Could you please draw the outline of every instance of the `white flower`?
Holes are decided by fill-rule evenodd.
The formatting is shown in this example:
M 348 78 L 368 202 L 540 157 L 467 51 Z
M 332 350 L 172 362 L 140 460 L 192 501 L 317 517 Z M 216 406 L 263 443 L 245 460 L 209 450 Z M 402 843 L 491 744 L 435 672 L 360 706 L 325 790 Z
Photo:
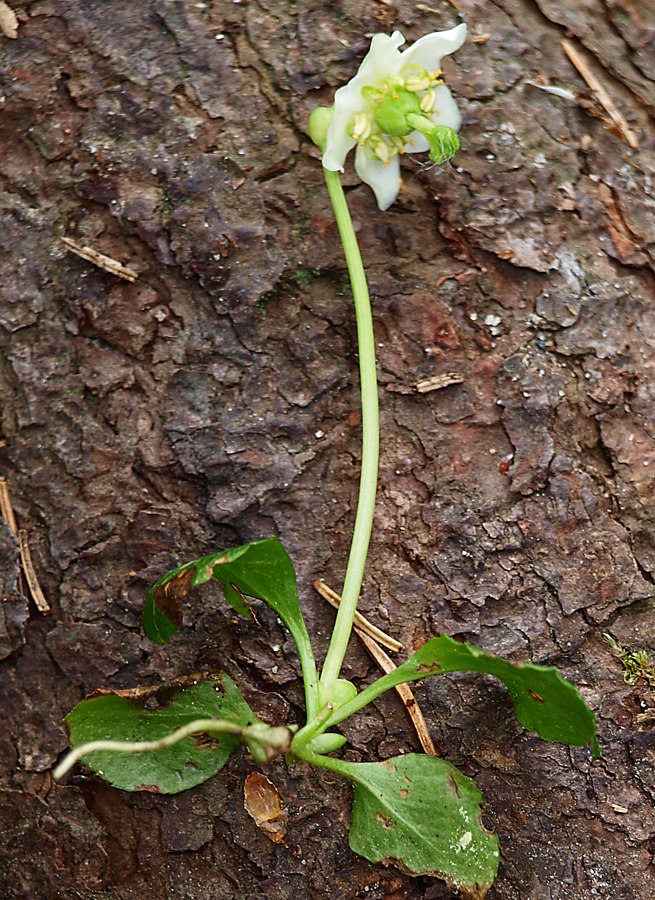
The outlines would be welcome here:
M 440 66 L 442 57 L 456 51 L 466 39 L 466 26 L 462 24 L 452 29 L 425 35 L 402 53 L 398 49 L 406 41 L 398 30 L 390 37 L 382 33 L 373 37 L 370 49 L 353 79 L 336 92 L 332 119 L 327 134 L 322 163 L 327 170 L 343 172 L 346 155 L 356 146 L 355 166 L 358 176 L 373 189 L 380 209 L 387 209 L 396 199 L 401 184 L 399 158 L 400 153 L 431 151 L 431 157 L 437 161 L 450 158 L 459 145 L 455 134 L 461 123 L 461 116 L 452 95 L 442 80 Z

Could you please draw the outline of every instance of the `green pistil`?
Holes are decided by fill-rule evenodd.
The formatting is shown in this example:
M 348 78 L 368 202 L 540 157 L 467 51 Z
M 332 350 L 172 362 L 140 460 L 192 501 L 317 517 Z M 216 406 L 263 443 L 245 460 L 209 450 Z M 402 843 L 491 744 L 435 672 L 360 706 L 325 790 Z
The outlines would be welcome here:
M 459 138 L 453 129 L 436 124 L 430 115 L 434 110 L 434 89 L 429 86 L 440 82 L 440 72 L 431 73 L 417 68 L 416 73 L 404 79 L 388 79 L 381 87 L 364 86 L 361 91 L 362 95 L 371 105 L 367 110 L 357 113 L 347 132 L 364 150 L 370 158 L 379 160 L 386 164 L 405 149 L 405 139 L 412 131 L 418 131 L 426 137 L 430 146 L 430 159 L 438 165 L 453 158 L 460 146 Z M 330 122 L 331 110 L 315 110 L 310 121 L 310 134 L 317 144 L 325 135 Z
M 406 118 L 412 130 L 418 131 L 426 137 L 430 145 L 430 159 L 437 164 L 441 164 L 446 161 L 453 158 L 460 146 L 459 138 L 454 130 L 445 126 L 437 125 L 427 116 L 410 113 Z
M 370 85 L 367 85 L 361 88 L 361 93 L 363 97 L 367 102 L 372 103 L 378 102 L 384 94 L 384 90 Z

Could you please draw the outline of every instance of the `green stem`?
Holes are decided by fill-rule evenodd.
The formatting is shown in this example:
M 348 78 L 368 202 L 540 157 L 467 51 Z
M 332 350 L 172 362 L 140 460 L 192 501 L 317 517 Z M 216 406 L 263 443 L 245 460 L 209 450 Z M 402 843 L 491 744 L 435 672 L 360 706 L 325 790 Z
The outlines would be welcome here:
M 333 709 L 331 705 L 326 705 L 318 715 L 308 720 L 307 724 L 296 733 L 291 744 L 291 752 L 300 756 L 308 743 L 315 737 L 325 731 L 325 722 L 330 718 L 333 713 Z
M 297 644 L 299 651 L 304 688 L 307 720 L 313 719 L 316 715 L 320 705 L 318 691 L 319 679 L 311 645 L 307 651 L 300 651 L 300 645 Z
M 323 169 L 343 247 L 350 278 L 356 312 L 362 408 L 362 463 L 358 504 L 351 547 L 342 594 L 342 600 L 321 675 L 321 684 L 327 694 L 339 675 L 350 637 L 364 572 L 372 528 L 378 473 L 379 447 L 379 418 L 374 333 L 367 282 L 356 236 L 338 173 Z
M 350 764 L 344 760 L 313 752 L 308 746 L 304 746 L 297 756 L 312 765 L 333 771 L 353 781 L 351 768 L 353 764 Z
M 307 721 L 311 720 L 317 715 L 320 706 L 319 697 L 319 682 L 317 668 L 311 642 L 302 618 L 298 625 L 293 621 L 288 622 L 287 624 L 297 648 L 301 666 L 305 697 Z
M 86 743 L 71 751 L 53 772 L 55 780 L 62 778 L 77 761 L 87 754 L 103 751 L 108 752 L 138 753 L 159 751 L 169 748 L 195 734 L 208 733 L 227 734 L 237 736 L 250 743 L 251 751 L 257 746 L 262 747 L 257 760 L 263 762 L 287 750 L 291 739 L 291 730 L 285 727 L 270 727 L 260 724 L 245 727 L 229 721 L 213 719 L 198 719 L 186 724 L 163 737 L 152 741 L 127 741 L 99 740 Z

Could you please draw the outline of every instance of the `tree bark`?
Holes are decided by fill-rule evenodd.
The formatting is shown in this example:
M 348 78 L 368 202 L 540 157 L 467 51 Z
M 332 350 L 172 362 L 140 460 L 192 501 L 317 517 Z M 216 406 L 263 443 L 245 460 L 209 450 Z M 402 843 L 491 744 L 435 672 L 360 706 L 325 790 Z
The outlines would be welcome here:
M 334 614 L 310 590 L 317 576 L 341 588 L 359 482 L 359 407 L 353 305 L 317 154 L 304 133 L 308 114 L 353 75 L 374 32 L 400 29 L 408 40 L 466 20 L 471 38 L 444 69 L 463 111 L 462 149 L 451 167 L 405 158 L 402 196 L 384 215 L 349 168 L 345 183 L 371 284 L 381 380 L 382 466 L 373 545 L 361 603 L 362 612 L 413 650 L 441 631 L 512 658 L 559 666 L 598 713 L 603 756 L 542 742 L 516 724 L 504 689 L 478 676 L 428 680 L 416 692 L 440 754 L 474 777 L 486 796 L 486 819 L 501 835 L 503 864 L 492 898 L 651 898 L 655 681 L 628 684 L 603 631 L 630 649 L 653 648 L 655 432 L 655 341 L 653 197 L 654 19 L 648 0 L 464 0 L 418 4 L 411 0 L 236 0 L 125 2 L 120 0 L 10 1 L 19 18 L 18 38 L 0 38 L 0 312 L 2 424 L 0 465 L 52 614 L 43 615 L 28 601 L 15 536 L 2 528 L 0 801 L 0 893 L 3 897 L 220 898 L 446 898 L 443 883 L 371 865 L 348 850 L 349 788 L 335 776 L 279 760 L 266 769 L 289 814 L 286 844 L 273 844 L 243 809 L 243 780 L 254 764 L 238 752 L 216 779 L 178 797 L 120 793 L 80 770 L 67 785 L 54 785 L 48 773 L 68 744 L 61 720 L 78 699 L 99 687 L 127 688 L 211 667 L 229 671 L 259 716 L 272 723 L 302 718 L 302 693 L 293 645 L 275 617 L 262 609 L 259 626 L 235 618 L 212 589 L 203 593 L 192 626 L 161 649 L 146 641 L 138 624 L 146 588 L 169 568 L 215 549 L 277 534 L 295 561 L 305 617 L 320 654 L 325 648 Z M 345 725 L 347 758 L 373 760 L 420 749 L 402 706 L 389 695 Z M 630 127 L 621 131 L 562 49 L 565 38 L 578 50 Z M 68 251 L 64 235 L 122 263 L 138 274 L 131 283 Z M 360 686 L 376 669 L 353 639 L 344 675 Z M 464 380 L 423 395 L 415 382 L 453 371 Z M 574 92 L 569 99 L 538 89 L 549 82 Z

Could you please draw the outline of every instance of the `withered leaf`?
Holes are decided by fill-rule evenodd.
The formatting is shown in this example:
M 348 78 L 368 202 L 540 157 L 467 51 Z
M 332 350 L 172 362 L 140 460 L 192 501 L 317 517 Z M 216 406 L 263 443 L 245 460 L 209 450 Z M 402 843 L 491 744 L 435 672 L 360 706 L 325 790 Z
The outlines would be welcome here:
M 287 830 L 288 813 L 282 807 L 280 795 L 277 789 L 267 777 L 258 772 L 254 772 L 247 776 L 244 785 L 244 805 L 246 810 L 258 826 L 271 841 L 278 844 L 283 843 Z
M 191 589 L 195 571 L 194 567 L 190 566 L 174 578 L 154 590 L 154 597 L 159 608 L 167 617 L 172 622 L 179 627 L 182 621 L 182 616 L 179 603 L 187 597 Z
M 0 0 L 0 31 L 7 37 L 13 39 L 17 39 L 19 23 L 15 13 L 7 3 Z

